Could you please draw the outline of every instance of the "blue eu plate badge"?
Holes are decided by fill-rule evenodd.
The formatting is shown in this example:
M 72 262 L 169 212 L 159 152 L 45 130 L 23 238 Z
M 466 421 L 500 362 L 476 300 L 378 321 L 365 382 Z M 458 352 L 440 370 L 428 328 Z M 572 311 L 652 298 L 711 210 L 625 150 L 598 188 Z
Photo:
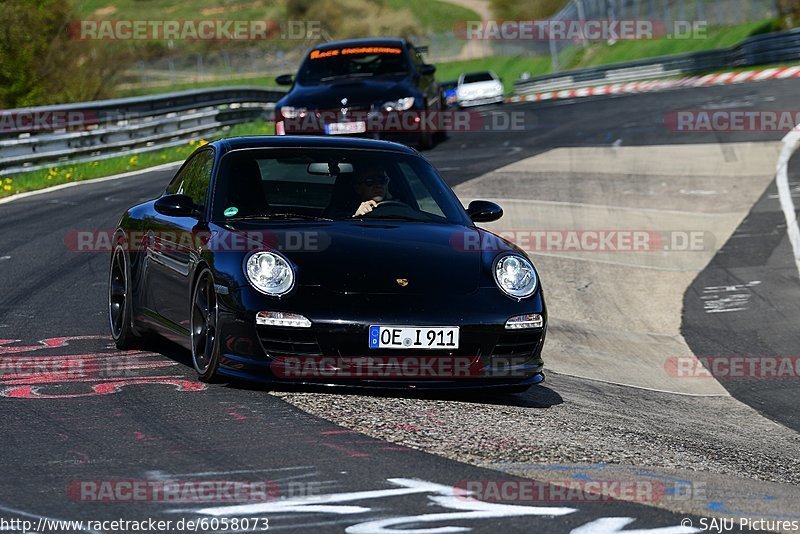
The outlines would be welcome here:
M 380 326 L 370 326 L 369 343 L 369 348 L 378 348 L 380 344 Z

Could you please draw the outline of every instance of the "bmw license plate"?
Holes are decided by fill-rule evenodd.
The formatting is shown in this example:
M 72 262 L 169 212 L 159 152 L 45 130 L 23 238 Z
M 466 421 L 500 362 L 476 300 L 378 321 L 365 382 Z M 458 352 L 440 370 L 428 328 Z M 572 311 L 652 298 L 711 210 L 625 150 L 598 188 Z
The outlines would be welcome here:
M 388 326 L 372 325 L 369 329 L 369 348 L 415 349 L 457 349 L 459 345 L 459 327 L 429 327 L 407 326 Z
M 325 133 L 329 135 L 354 134 L 366 132 L 366 123 L 363 121 L 353 121 L 355 122 L 332 123 L 325 124 Z

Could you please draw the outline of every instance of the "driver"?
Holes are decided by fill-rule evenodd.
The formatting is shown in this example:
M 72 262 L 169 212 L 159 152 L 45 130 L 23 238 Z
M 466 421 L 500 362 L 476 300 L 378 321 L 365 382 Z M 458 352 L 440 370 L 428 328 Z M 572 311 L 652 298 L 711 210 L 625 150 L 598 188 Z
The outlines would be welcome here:
M 352 217 L 360 217 L 370 212 L 382 201 L 386 198 L 389 179 L 380 167 L 376 166 L 369 166 L 362 169 L 354 181 L 354 188 L 360 203 Z

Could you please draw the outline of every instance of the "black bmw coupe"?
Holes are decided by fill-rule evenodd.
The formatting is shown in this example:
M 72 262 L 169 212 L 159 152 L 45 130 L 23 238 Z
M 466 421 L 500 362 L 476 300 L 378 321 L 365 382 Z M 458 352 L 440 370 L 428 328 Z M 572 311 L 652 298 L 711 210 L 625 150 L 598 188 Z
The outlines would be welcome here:
M 279 135 L 290 134 L 342 136 L 354 136 L 385 139 L 416 145 L 423 149 L 432 147 L 435 133 L 442 134 L 447 130 L 442 123 L 445 119 L 440 113 L 445 107 L 442 90 L 434 76 L 435 66 L 425 63 L 422 55 L 426 47 L 416 47 L 407 40 L 396 38 L 356 39 L 326 43 L 313 48 L 300 66 L 296 76 L 286 74 L 277 78 L 278 84 L 291 85 L 290 91 L 275 106 L 276 131 Z
M 267 136 L 223 139 L 199 148 L 186 161 L 159 197 L 128 209 L 118 224 L 110 266 L 109 309 L 111 332 L 119 349 L 136 347 L 143 337 L 158 334 L 190 349 L 194 366 L 202 381 L 237 378 L 278 383 L 346 384 L 350 386 L 488 388 L 519 392 L 543 380 L 541 353 L 548 319 L 540 282 L 531 260 L 519 248 L 474 224 L 500 219 L 503 209 L 488 201 L 472 201 L 466 211 L 435 169 L 413 149 L 392 142 L 345 138 Z

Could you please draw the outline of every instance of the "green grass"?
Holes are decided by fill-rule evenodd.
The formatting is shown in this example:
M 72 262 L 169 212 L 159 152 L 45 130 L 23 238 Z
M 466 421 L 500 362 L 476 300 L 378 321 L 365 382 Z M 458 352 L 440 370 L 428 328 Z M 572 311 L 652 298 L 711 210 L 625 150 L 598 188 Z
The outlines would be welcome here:
M 176 161 L 182 161 L 206 140 L 193 140 L 179 146 L 131 155 L 123 155 L 102 160 L 65 165 L 60 165 L 38 170 L 0 176 L 0 198 L 23 192 L 37 190 L 66 183 L 75 182 L 137 170 Z M 221 135 L 213 139 L 244 135 L 274 135 L 274 123 L 260 120 L 254 122 L 235 125 Z
M 462 21 L 471 20 L 480 20 L 480 16 L 473 10 L 446 2 L 435 0 L 379 0 L 381 4 L 396 10 L 406 9 L 412 12 L 417 19 L 419 25 L 424 31 L 441 32 L 453 31 L 455 24 Z
M 629 61 L 651 57 L 727 47 L 732 46 L 749 36 L 774 30 L 775 20 L 763 20 L 750 23 L 721 28 L 708 28 L 705 39 L 687 39 L 683 40 L 661 39 L 642 41 L 620 41 L 611 46 L 606 43 L 592 43 L 585 49 L 576 47 L 559 58 L 562 70 L 583 68 Z M 549 74 L 553 71 L 550 56 L 492 56 L 478 59 L 443 63 L 437 63 L 437 78 L 442 81 L 457 79 L 460 74 L 465 72 L 485 70 L 494 70 L 503 80 L 507 93 L 513 92 L 513 84 L 523 72 L 529 72 L 533 77 Z
M 727 27 L 709 27 L 706 32 L 706 38 L 686 39 L 662 39 L 620 41 L 612 45 L 605 43 L 592 43 L 586 49 L 577 47 L 574 55 L 561 63 L 563 69 L 583 68 L 660 56 L 693 52 L 733 46 L 749 36 L 770 31 L 774 28 L 774 20 L 763 20 Z
M 267 19 L 281 20 L 286 18 L 284 2 L 244 0 L 197 0 L 178 2 L 171 0 L 77 0 L 74 5 L 80 18 L 98 19 L 139 19 L 144 18 L 152 20 L 171 19 L 189 20 L 194 19 L 230 19 L 234 20 Z M 419 27 L 426 31 L 440 32 L 452 30 L 456 22 L 466 20 L 480 20 L 478 14 L 469 9 L 440 0 L 378 0 L 379 3 L 393 10 L 409 10 L 417 20 Z
M 592 43 L 586 49 L 574 47 L 571 52 L 560 57 L 561 70 L 576 69 L 646 58 L 732 46 L 749 36 L 774 30 L 775 20 L 767 20 L 721 28 L 708 28 L 705 39 L 687 39 L 683 40 L 659 39 L 644 41 L 621 41 L 611 45 L 604 43 Z M 455 80 L 462 72 L 493 70 L 501 77 L 508 93 L 513 92 L 513 84 L 524 71 L 533 76 L 547 75 L 553 71 L 550 56 L 493 56 L 478 59 L 451 62 L 437 63 L 437 77 L 440 81 Z M 179 83 L 166 86 L 140 88 L 116 91 L 116 96 L 134 96 L 208 87 L 231 85 L 254 85 L 268 87 L 276 87 L 273 75 L 254 78 L 232 78 L 194 83 Z M 400 5 L 405 0 L 382 0 Z
M 276 2 L 258 2 L 251 0 L 197 0 L 180 2 L 172 0 L 79 0 L 74 3 L 78 16 L 86 18 L 119 19 L 148 19 L 152 20 L 169 19 L 189 20 L 202 18 L 211 19 L 228 19 L 237 20 L 259 18 L 280 18 L 284 11 L 283 4 Z

